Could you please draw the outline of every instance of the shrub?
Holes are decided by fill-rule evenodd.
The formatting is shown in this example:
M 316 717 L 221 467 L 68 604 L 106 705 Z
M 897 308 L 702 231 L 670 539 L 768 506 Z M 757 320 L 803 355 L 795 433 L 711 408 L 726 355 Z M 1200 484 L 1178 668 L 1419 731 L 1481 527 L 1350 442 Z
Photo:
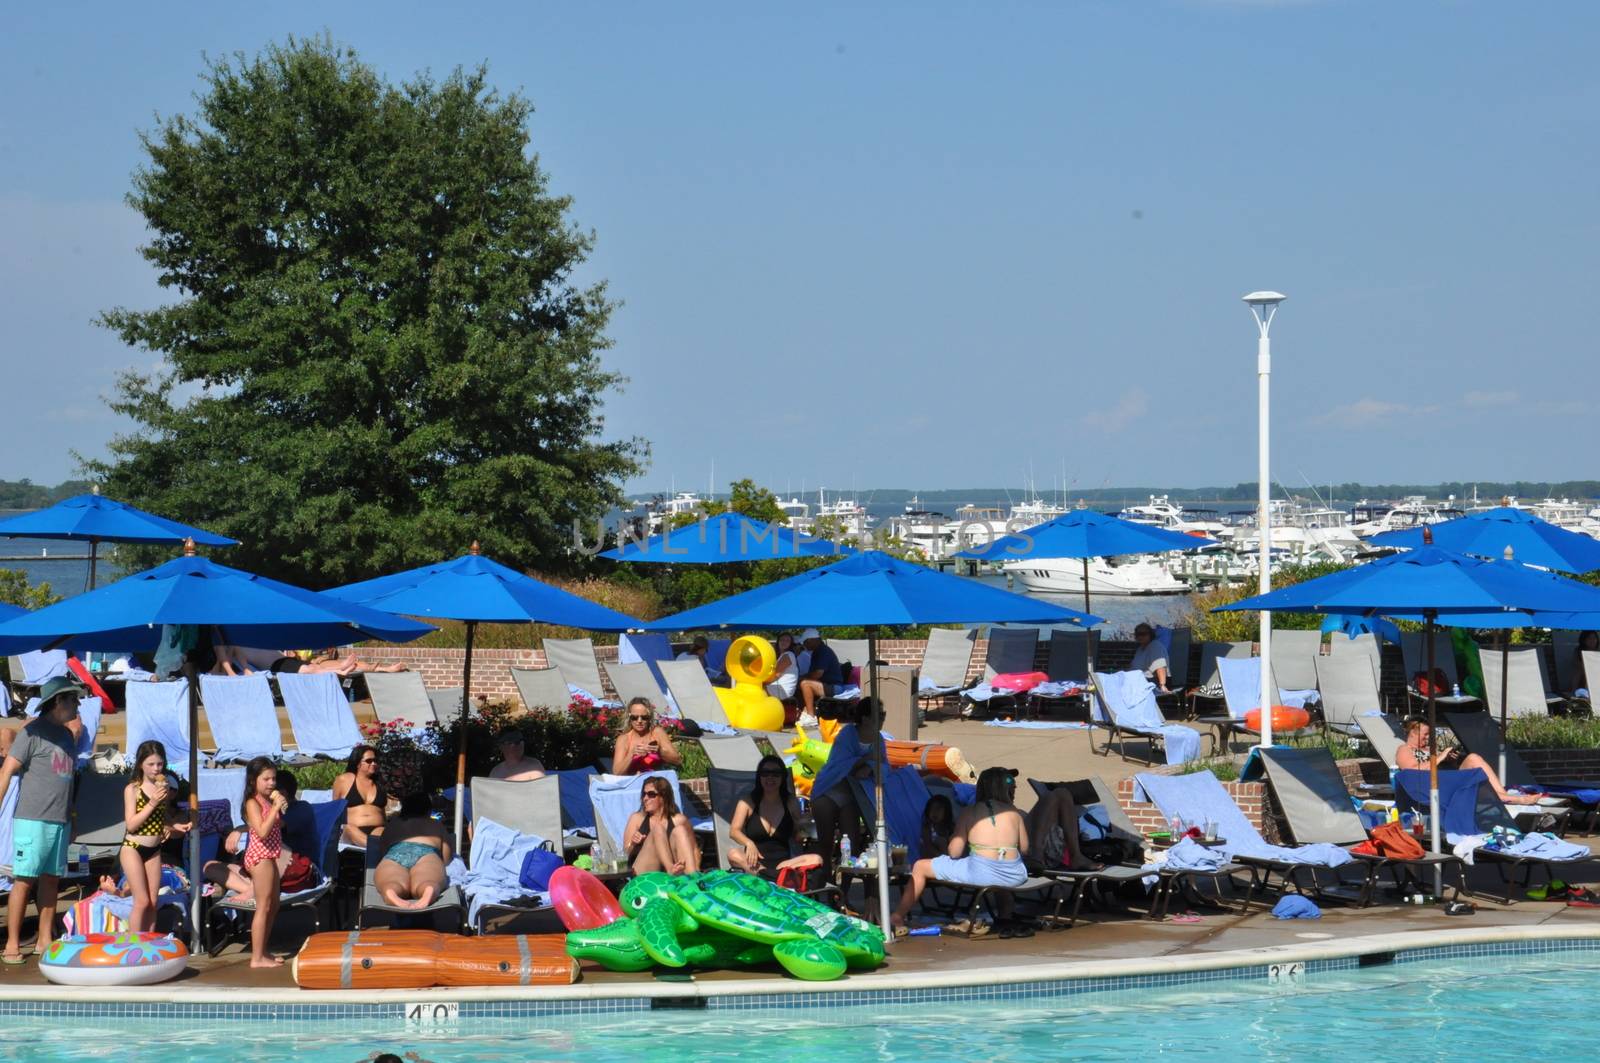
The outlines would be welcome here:
M 1179 775 L 1192 774 L 1210 770 L 1219 781 L 1236 781 L 1239 777 L 1240 766 L 1232 757 L 1214 757 L 1198 759 L 1187 763 L 1180 767 Z
M 1221 586 L 1192 598 L 1189 612 L 1182 622 L 1193 628 L 1194 638 L 1200 641 L 1257 641 L 1259 637 L 1259 614 L 1253 611 L 1215 613 L 1213 609 L 1242 600 L 1259 592 L 1259 581 L 1251 580 L 1234 586 Z M 1278 589 L 1347 569 L 1350 565 L 1329 562 L 1285 567 L 1273 574 L 1273 588 Z M 1272 620 L 1274 628 L 1288 630 L 1312 630 L 1321 626 L 1323 614 L 1297 613 L 1275 613 Z
M 330 790 L 333 783 L 345 769 L 345 762 L 329 760 L 302 766 L 281 766 L 279 771 L 287 771 L 294 776 L 301 790 Z
M 1528 716 L 1508 720 L 1507 735 L 1509 746 L 1524 749 L 1600 749 L 1600 718 L 1578 716 Z

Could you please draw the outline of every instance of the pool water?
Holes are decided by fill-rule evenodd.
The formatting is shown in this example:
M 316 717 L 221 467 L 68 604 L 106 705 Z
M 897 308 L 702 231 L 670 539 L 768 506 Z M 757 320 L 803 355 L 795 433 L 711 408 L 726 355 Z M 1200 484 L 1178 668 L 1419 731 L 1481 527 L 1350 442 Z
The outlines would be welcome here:
M 1583 1059 L 1594 1053 L 1595 1034 L 1586 1017 L 1600 983 L 1592 950 L 1551 952 L 1409 963 L 1315 974 L 1301 987 L 1277 988 L 1253 979 L 1199 983 L 1171 990 L 1123 990 L 1019 1001 L 809 1011 L 645 1012 L 623 1015 L 481 1020 L 425 1031 L 315 1020 L 286 1023 L 158 1024 L 149 1021 L 6 1019 L 0 1060 L 79 1060 L 139 1057 L 171 1063 L 223 1060 L 355 1063 L 382 1051 L 434 1063 L 541 1060 L 624 1061 L 754 1059 L 1027 1061 L 1165 1056 L 1189 1059 L 1296 1061 L 1404 1057 L 1411 1063 L 1511 1054 L 1524 1059 Z

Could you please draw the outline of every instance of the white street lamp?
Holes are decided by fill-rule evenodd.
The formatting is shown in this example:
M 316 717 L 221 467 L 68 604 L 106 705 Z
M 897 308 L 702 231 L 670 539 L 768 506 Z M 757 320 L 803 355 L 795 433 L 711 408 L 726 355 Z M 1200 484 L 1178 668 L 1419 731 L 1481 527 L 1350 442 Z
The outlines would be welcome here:
M 1256 291 L 1241 297 L 1249 306 L 1258 326 L 1258 388 L 1259 392 L 1258 439 L 1259 514 L 1258 518 L 1260 593 L 1265 594 L 1271 590 L 1271 543 L 1269 433 L 1270 429 L 1269 394 L 1271 361 L 1269 330 L 1278 306 L 1287 296 L 1274 291 Z M 1272 746 L 1272 708 L 1278 699 L 1271 667 L 1271 613 L 1264 610 L 1260 612 L 1260 746 Z

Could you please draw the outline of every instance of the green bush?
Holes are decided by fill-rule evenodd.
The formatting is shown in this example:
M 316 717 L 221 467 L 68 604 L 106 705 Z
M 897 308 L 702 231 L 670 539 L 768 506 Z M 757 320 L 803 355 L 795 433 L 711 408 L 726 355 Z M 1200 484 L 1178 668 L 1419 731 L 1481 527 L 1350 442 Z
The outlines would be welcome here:
M 1308 749 L 1326 748 L 1335 760 L 1354 759 L 1362 755 L 1358 740 L 1335 734 L 1291 738 L 1281 743 L 1291 748 Z
M 1589 749 L 1600 748 L 1600 719 L 1590 716 L 1529 716 L 1510 719 L 1507 725 L 1507 738 L 1510 746 L 1522 749 Z
M 1183 775 L 1211 771 L 1219 781 L 1238 781 L 1240 766 L 1232 757 L 1213 757 L 1198 759 L 1181 765 L 1179 774 Z
M 320 761 L 314 764 L 303 766 L 287 766 L 279 770 L 285 770 L 294 776 L 301 790 L 330 790 L 335 779 L 345 771 L 345 763 L 341 761 Z
M 1253 611 L 1241 612 L 1212 612 L 1218 607 L 1234 603 L 1259 593 L 1259 581 L 1252 580 L 1233 586 L 1224 586 L 1192 597 L 1190 611 L 1182 622 L 1193 628 L 1194 638 L 1199 641 L 1257 641 L 1259 636 L 1259 614 Z M 1350 568 L 1347 564 L 1326 562 L 1306 565 L 1286 566 L 1272 575 L 1273 589 L 1286 587 Z M 1321 626 L 1323 614 L 1282 612 L 1274 614 L 1272 623 L 1275 629 L 1314 630 Z

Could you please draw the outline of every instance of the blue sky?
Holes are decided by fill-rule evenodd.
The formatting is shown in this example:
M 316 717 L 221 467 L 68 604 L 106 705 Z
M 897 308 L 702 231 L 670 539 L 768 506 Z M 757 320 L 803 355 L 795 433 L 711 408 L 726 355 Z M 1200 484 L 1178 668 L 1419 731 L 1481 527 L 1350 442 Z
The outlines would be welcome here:
M 644 435 L 655 457 L 633 492 L 751 476 L 779 489 L 967 486 L 1067 480 L 1071 486 L 1228 484 L 1255 479 L 1254 329 L 1238 295 L 1264 286 L 1290 294 L 1274 328 L 1274 478 L 1283 483 L 1594 478 L 1600 198 L 1594 195 L 1600 110 L 1600 8 L 1588 3 L 1170 2 L 1151 3 L 694 5 L 483 4 L 459 11 L 419 3 L 34 5 L 11 12 L 0 54 L 0 307 L 6 379 L 0 477 L 56 481 L 74 471 L 69 448 L 96 456 L 119 426 L 99 402 L 117 369 L 150 361 L 91 323 L 100 308 L 152 305 L 163 297 L 136 251 L 143 223 L 121 202 L 153 116 L 190 110 L 203 57 L 326 30 L 392 79 L 486 60 L 494 82 L 534 100 L 533 142 L 556 190 L 574 196 L 573 219 L 599 238 L 588 272 L 621 299 L 606 360 L 632 382 L 608 403 L 607 433 Z

